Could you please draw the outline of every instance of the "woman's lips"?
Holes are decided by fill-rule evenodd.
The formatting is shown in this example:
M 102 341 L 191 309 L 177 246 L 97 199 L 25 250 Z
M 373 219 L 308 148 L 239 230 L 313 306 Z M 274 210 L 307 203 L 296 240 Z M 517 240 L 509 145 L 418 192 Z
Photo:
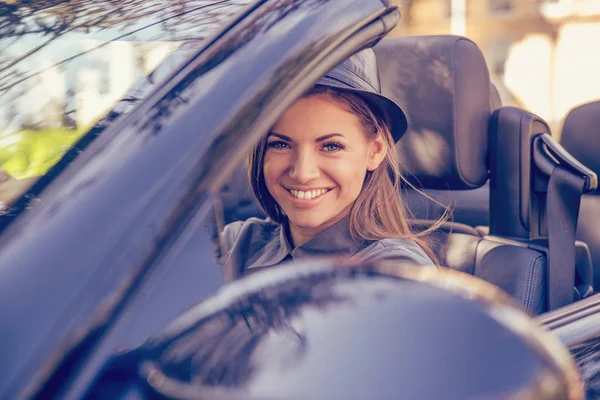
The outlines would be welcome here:
M 334 189 L 332 188 L 324 188 L 302 191 L 291 189 L 285 188 L 291 201 L 295 206 L 303 208 L 315 206 L 326 196 Z

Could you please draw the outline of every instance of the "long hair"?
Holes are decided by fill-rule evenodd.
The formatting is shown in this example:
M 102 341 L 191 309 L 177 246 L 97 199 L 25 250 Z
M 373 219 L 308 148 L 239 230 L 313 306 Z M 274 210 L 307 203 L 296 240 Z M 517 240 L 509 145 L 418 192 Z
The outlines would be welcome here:
M 424 238 L 437 229 L 448 219 L 448 211 L 428 229 L 418 232 L 413 232 L 408 224 L 407 211 L 401 199 L 401 185 L 406 184 L 426 197 L 429 197 L 406 181 L 401 172 L 398 156 L 392 136 L 385 118 L 364 98 L 350 91 L 317 85 L 307 92 L 304 97 L 324 94 L 337 104 L 359 117 L 363 131 L 368 139 L 373 140 L 379 135 L 383 136 L 387 150 L 385 158 L 374 171 L 367 171 L 361 191 L 351 207 L 349 214 L 350 233 L 354 240 L 373 241 L 389 238 L 409 238 L 414 240 L 437 265 L 437 258 L 430 246 Z M 274 222 L 286 223 L 286 216 L 267 188 L 263 170 L 265 153 L 267 148 L 267 135 L 258 144 L 250 155 L 248 160 L 251 185 L 255 196 L 265 212 Z

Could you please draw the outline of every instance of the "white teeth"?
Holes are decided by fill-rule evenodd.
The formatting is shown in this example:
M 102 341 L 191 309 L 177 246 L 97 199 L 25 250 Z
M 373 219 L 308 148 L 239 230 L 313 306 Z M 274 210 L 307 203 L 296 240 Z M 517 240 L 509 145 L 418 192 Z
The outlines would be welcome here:
M 291 194 L 298 198 L 299 199 L 313 199 L 327 192 L 330 189 L 318 189 L 310 191 L 305 191 L 289 190 Z

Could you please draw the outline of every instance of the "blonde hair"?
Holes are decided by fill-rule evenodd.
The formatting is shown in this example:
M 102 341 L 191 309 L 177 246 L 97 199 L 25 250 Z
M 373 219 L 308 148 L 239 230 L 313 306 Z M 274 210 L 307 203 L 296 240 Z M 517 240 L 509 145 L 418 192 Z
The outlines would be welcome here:
M 324 94 L 360 118 L 364 133 L 368 139 L 374 140 L 379 134 L 383 136 L 387 149 L 385 160 L 373 171 L 367 171 L 362 189 L 349 211 L 350 233 L 355 240 L 374 241 L 389 238 L 409 238 L 414 240 L 437 265 L 437 258 L 430 246 L 424 238 L 440 227 L 448 218 L 448 211 L 428 229 L 418 232 L 413 232 L 408 223 L 407 211 L 401 199 L 401 185 L 405 184 L 427 197 L 404 178 L 400 170 L 398 155 L 395 149 L 395 144 L 385 118 L 377 113 L 378 107 L 371 107 L 368 101 L 359 95 L 349 91 L 323 86 L 315 86 L 303 96 L 307 97 Z M 287 218 L 267 188 L 263 170 L 264 157 L 266 150 L 267 134 L 255 148 L 248 159 L 250 180 L 256 198 L 267 215 L 275 222 L 285 223 Z

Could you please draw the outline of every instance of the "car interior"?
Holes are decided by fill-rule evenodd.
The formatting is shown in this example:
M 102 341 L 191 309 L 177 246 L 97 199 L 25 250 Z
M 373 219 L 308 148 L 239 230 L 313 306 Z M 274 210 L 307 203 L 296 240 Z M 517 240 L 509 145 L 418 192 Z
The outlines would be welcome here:
M 489 181 L 480 188 L 465 191 L 437 190 L 422 190 L 437 202 L 433 202 L 413 191 L 408 190 L 404 195 L 404 200 L 416 218 L 421 219 L 433 219 L 441 217 L 446 206 L 451 208 L 453 221 L 475 227 L 483 233 L 487 232 L 489 223 Z M 597 158 L 598 150 L 589 138 L 600 122 L 600 101 L 595 101 L 574 107 L 567 115 L 561 129 L 560 144 L 578 160 L 598 174 L 600 173 L 600 166 Z M 577 226 L 578 252 L 578 259 L 586 262 L 586 254 L 583 244 L 587 245 L 591 257 L 590 261 L 593 267 L 593 287 L 597 288 L 600 284 L 600 226 L 593 210 L 598 210 L 598 191 L 593 191 L 582 196 Z M 495 100 L 496 88 L 492 84 L 492 111 L 501 107 L 499 95 Z
M 429 238 L 441 265 L 470 274 L 492 283 L 511 295 L 528 315 L 537 315 L 593 294 L 593 265 L 588 243 L 593 222 L 579 229 L 574 263 L 558 255 L 550 259 L 550 254 L 565 253 L 564 248 L 552 250 L 547 227 L 554 222 L 546 215 L 569 214 L 571 203 L 547 204 L 549 179 L 556 165 L 561 165 L 569 176 L 585 176 L 584 193 L 593 190 L 596 176 L 589 170 L 571 159 L 568 153 L 552 139 L 549 125 L 539 117 L 523 109 L 502 106 L 498 92 L 491 82 L 484 56 L 475 43 L 463 37 L 444 35 L 440 36 L 411 36 L 385 39 L 375 46 L 383 92 L 406 110 L 410 129 L 397 146 L 405 178 L 426 195 L 407 186 L 401 195 L 413 217 L 412 224 L 416 230 L 429 228 L 450 208 L 453 217 Z M 243 167 L 224 188 L 219 199 L 224 224 L 254 216 L 265 216 L 253 200 Z M 588 144 L 576 134 L 589 131 L 596 121 L 580 122 L 593 112 L 591 106 L 582 111 L 574 110 L 567 120 L 563 134 L 564 147 L 587 165 L 596 166 L 574 149 Z M 593 204 L 594 194 L 585 194 L 582 206 L 582 214 Z M 577 204 L 581 196 L 572 196 Z M 563 220 L 570 224 L 568 215 Z

